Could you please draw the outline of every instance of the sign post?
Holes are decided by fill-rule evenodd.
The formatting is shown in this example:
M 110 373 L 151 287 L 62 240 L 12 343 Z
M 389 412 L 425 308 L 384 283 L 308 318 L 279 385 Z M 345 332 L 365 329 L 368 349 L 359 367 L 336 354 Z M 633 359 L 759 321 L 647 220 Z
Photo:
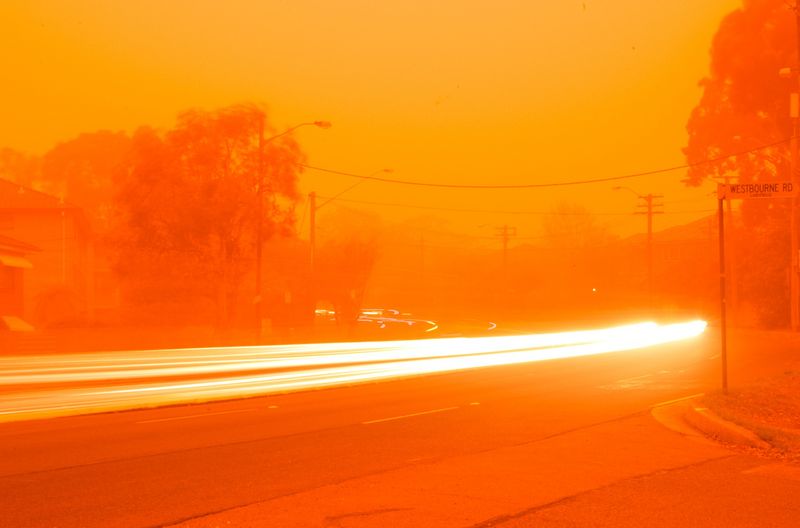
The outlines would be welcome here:
M 726 297 L 726 278 L 725 257 L 723 200 L 728 199 L 787 198 L 794 198 L 798 195 L 796 185 L 791 181 L 780 181 L 778 182 L 763 182 L 732 184 L 718 184 L 717 190 L 718 204 L 720 288 L 721 338 L 721 353 L 722 385 L 723 393 L 728 393 L 727 358 L 727 330 Z
M 719 257 L 720 279 L 720 300 L 721 322 L 721 356 L 722 378 L 722 389 L 724 394 L 728 393 L 727 365 L 727 348 L 726 283 L 724 232 L 724 219 L 723 202 L 726 196 L 718 189 L 718 193 Z

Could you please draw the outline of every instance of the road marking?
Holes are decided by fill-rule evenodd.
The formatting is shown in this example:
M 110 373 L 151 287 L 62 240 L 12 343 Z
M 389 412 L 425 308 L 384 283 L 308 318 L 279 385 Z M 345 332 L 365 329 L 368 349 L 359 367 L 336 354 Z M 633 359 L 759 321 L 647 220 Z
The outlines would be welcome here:
M 270 405 L 269 404 L 268 409 L 275 409 L 279 407 L 276 405 Z
M 652 380 L 653 374 L 645 374 L 643 375 L 617 380 L 609 384 L 603 385 L 598 388 L 608 390 L 620 390 L 636 388 L 640 388 L 648 384 L 652 384 L 654 380 Z
M 480 402 L 472 402 L 468 405 L 472 406 L 476 406 L 480 405 Z
M 699 397 L 704 396 L 705 392 L 696 394 L 662 402 L 653 405 L 654 408 L 664 406 Z
M 158 419 L 141 421 L 135 422 L 138 424 L 156 423 L 161 422 L 182 420 L 187 419 L 204 417 L 218 415 L 248 412 L 256 409 L 242 409 L 240 410 L 222 411 L 220 412 L 208 413 L 191 415 L 175 417 Z
M 450 407 L 431 410 L 421 412 L 398 416 L 393 417 L 385 418 L 362 422 L 363 425 L 378 423 L 402 419 L 412 417 L 436 413 L 444 412 L 460 408 L 457 406 L 453 406 L 455 407 Z

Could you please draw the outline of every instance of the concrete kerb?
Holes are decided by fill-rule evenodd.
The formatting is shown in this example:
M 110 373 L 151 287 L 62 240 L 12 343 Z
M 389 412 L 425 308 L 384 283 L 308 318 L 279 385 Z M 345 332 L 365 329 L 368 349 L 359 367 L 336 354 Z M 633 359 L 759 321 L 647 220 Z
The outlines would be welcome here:
M 690 434 L 694 431 L 718 441 L 726 444 L 769 449 L 771 445 L 760 438 L 753 432 L 743 427 L 719 417 L 693 397 L 655 406 L 651 411 L 652 416 L 665 426 L 682 434 Z M 691 430 L 686 429 L 688 424 Z
M 770 444 L 761 439 L 753 432 L 739 425 L 723 419 L 695 400 L 690 400 L 684 418 L 690 425 L 706 435 L 725 443 L 729 444 L 760 448 L 771 448 Z

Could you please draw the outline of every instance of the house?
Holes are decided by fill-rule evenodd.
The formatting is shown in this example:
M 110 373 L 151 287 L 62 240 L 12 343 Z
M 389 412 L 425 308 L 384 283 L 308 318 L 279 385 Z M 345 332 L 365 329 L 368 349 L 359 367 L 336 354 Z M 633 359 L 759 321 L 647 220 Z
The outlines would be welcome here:
M 0 179 L 0 239 L 2 245 L 7 293 L 7 309 L 39 328 L 43 328 L 92 320 L 94 308 L 94 272 L 92 235 L 82 210 L 55 197 L 4 179 Z M 23 289 L 21 271 L 25 270 Z
M 32 269 L 33 265 L 26 257 L 30 254 L 39 250 L 35 246 L 7 237 L 0 235 L 0 332 L 5 330 L 22 331 L 33 329 L 25 320 L 24 299 L 24 276 L 27 270 Z

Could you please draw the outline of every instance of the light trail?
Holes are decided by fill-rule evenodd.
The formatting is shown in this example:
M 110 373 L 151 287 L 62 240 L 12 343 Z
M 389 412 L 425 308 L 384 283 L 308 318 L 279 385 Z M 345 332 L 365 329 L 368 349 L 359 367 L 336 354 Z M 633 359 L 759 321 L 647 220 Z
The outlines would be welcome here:
M 0 362 L 0 382 L 4 392 L 0 408 L 0 421 L 13 420 L 255 396 L 470 369 L 609 353 L 653 346 L 696 337 L 706 329 L 703 320 L 670 325 L 644 323 L 594 330 L 513 336 L 356 343 L 333 343 L 281 346 L 218 348 L 96 354 L 67 357 L 5 358 Z M 124 384 L 107 383 L 115 380 L 134 380 Z
M 639 335 L 657 328 L 656 323 L 642 323 L 606 329 L 558 333 L 474 338 L 447 338 L 431 340 L 419 340 L 242 347 L 99 353 L 76 356 L 48 356 L 29 358 L 5 358 L 0 361 L 0 385 L 63 383 L 77 383 L 100 380 L 199 375 L 231 372 L 333 365 L 493 353 L 506 350 L 535 349 L 612 339 L 619 335 Z

